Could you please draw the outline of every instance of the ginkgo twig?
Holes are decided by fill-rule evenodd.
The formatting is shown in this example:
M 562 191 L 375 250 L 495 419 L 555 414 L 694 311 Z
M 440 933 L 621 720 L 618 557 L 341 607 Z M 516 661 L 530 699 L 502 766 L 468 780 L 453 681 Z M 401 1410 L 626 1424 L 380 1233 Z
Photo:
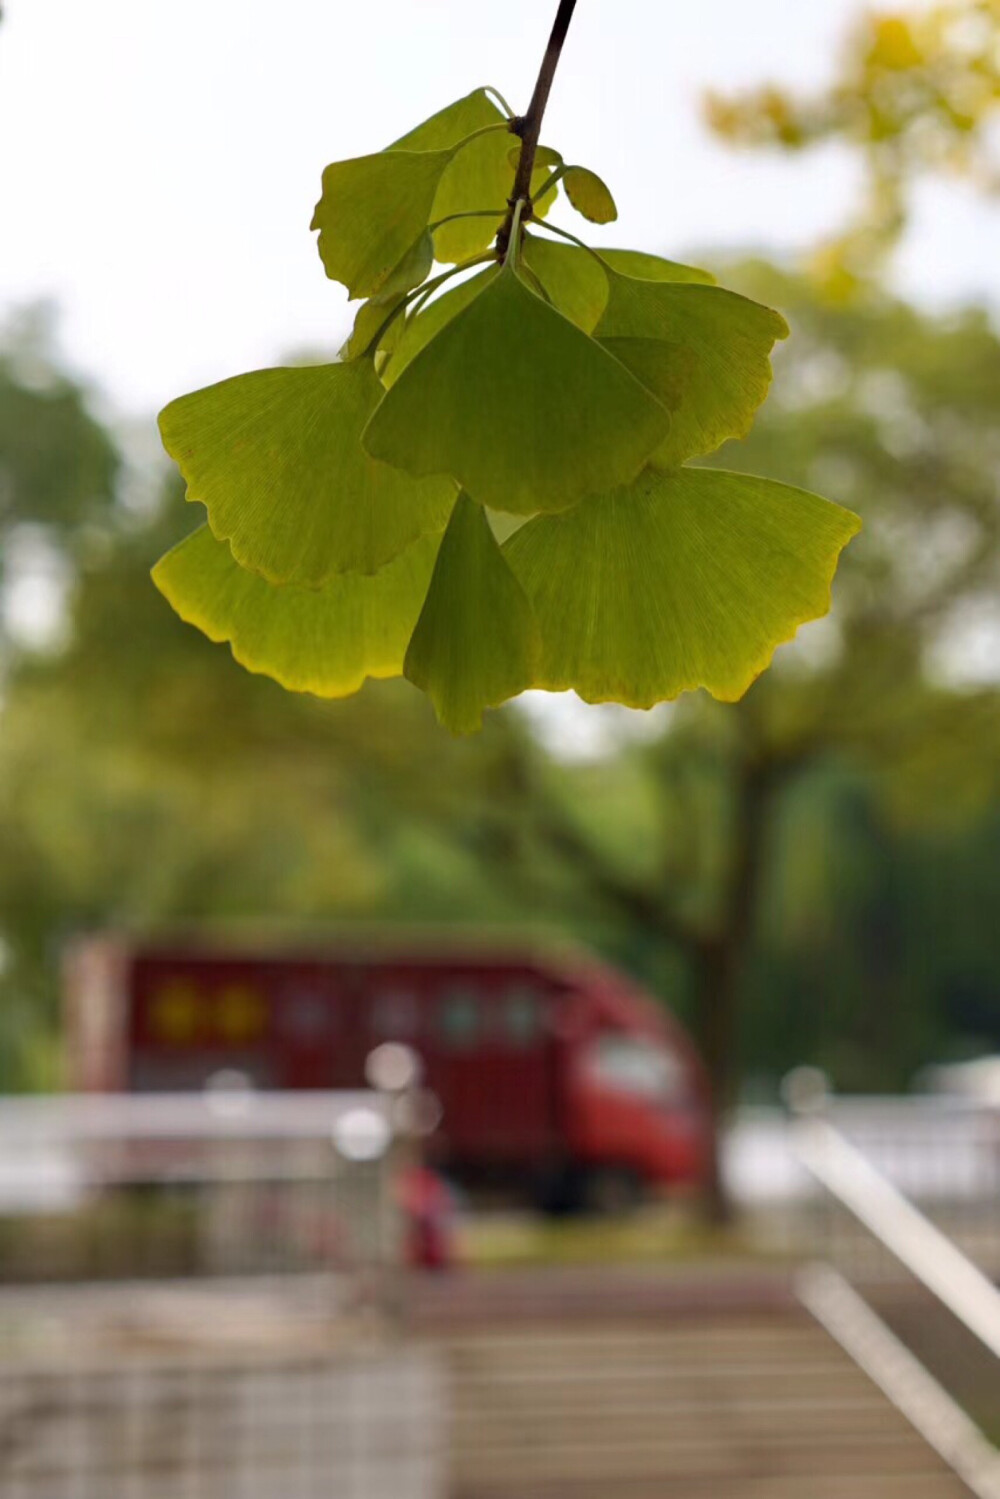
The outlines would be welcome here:
M 530 185 L 543 118 L 553 80 L 577 0 L 560 0 L 557 12 L 527 113 L 511 121 L 510 130 L 521 138 L 522 145 L 507 214 L 497 236 L 496 249 L 498 258 L 504 260 L 512 231 L 516 203 L 530 200 Z

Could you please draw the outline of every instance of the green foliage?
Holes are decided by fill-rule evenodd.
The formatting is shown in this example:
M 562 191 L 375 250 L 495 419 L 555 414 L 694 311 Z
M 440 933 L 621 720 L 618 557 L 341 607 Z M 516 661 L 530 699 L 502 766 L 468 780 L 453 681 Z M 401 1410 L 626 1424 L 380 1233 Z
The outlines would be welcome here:
M 570 203 L 584 217 L 590 221 L 601 224 L 617 220 L 617 208 L 610 190 L 597 174 L 583 167 L 573 166 L 566 169 L 561 179 Z
M 572 687 L 587 702 L 617 701 L 643 708 L 703 684 L 720 700 L 737 700 L 768 664 L 778 641 L 789 639 L 802 621 L 824 613 L 839 552 L 861 525 L 853 515 L 814 495 L 766 480 L 709 470 L 675 469 L 660 473 L 649 469 L 632 486 L 587 499 L 565 515 L 537 517 L 513 535 L 504 548 L 508 561 L 534 604 L 545 646 L 538 681 L 554 691 Z
M 788 329 L 771 309 L 716 287 L 706 272 L 634 250 L 594 251 L 560 229 L 553 243 L 541 221 L 562 186 L 571 207 L 597 224 L 617 218 L 615 199 L 597 174 L 536 143 L 541 120 L 511 119 L 482 88 L 451 104 L 380 152 L 327 166 L 313 224 L 326 273 L 364 301 L 338 366 L 255 372 L 174 401 L 161 415 L 162 436 L 225 554 L 204 534 L 166 560 L 157 580 L 175 607 L 215 639 L 231 639 L 239 661 L 290 686 L 338 697 L 396 662 L 456 733 L 479 727 L 482 711 L 530 687 L 576 687 L 584 696 L 646 706 L 700 685 L 725 698 L 737 697 L 800 623 L 826 611 L 836 555 L 857 528 L 855 519 L 808 494 L 739 479 L 707 481 L 680 466 L 747 432 L 770 384 L 770 350 Z M 532 519 L 522 538 L 500 548 L 484 509 Z M 446 535 L 421 609 L 412 595 L 435 536 Z
M 359 689 L 367 677 L 380 678 L 399 676 L 413 628 L 425 598 L 439 544 L 438 536 L 424 537 L 374 574 L 345 573 L 316 588 L 290 586 L 280 594 L 259 576 L 236 564 L 229 547 L 215 538 L 208 526 L 203 526 L 164 556 L 153 570 L 154 582 L 182 618 L 200 628 L 212 641 L 230 641 L 235 659 L 250 669 L 274 676 L 291 689 L 332 697 L 345 696 Z
M 458 734 L 480 728 L 483 708 L 500 704 L 533 683 L 539 649 L 538 627 L 526 594 L 506 564 L 482 509 L 463 492 L 458 499 L 440 548 L 430 586 L 406 656 L 405 671 L 408 679 L 430 696 L 441 722 Z
M 374 573 L 421 535 L 443 529 L 454 501 L 455 487 L 445 476 L 418 481 L 370 458 L 360 444 L 361 433 L 380 400 L 382 388 L 369 358 L 334 365 L 264 370 L 237 377 L 175 400 L 160 415 L 163 443 L 186 477 L 189 497 L 204 502 L 214 535 L 229 542 L 235 561 L 273 583 L 319 586 L 340 572 Z

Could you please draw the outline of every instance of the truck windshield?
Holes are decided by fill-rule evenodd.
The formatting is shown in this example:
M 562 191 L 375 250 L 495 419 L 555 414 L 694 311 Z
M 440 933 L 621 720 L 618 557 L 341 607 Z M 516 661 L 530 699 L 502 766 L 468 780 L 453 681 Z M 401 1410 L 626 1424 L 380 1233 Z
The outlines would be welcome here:
M 587 1072 L 592 1081 L 603 1086 L 638 1097 L 671 1101 L 678 1099 L 685 1091 L 685 1069 L 680 1059 L 665 1047 L 653 1041 L 646 1042 L 623 1036 L 607 1035 L 596 1038 L 588 1059 Z

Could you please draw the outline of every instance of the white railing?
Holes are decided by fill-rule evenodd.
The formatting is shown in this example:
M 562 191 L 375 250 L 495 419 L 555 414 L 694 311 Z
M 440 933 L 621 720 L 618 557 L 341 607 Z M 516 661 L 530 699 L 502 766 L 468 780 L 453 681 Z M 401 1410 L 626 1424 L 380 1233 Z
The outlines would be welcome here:
M 392 1177 L 397 1164 L 402 1096 L 375 1092 L 262 1093 L 232 1085 L 191 1095 L 95 1095 L 0 1099 L 0 1280 L 81 1279 L 123 1275 L 234 1274 L 390 1264 L 399 1252 L 399 1231 L 393 1215 Z
M 901 1268 L 914 1286 L 948 1311 L 992 1360 L 1000 1360 L 1000 1291 L 955 1242 L 912 1203 L 896 1183 L 914 1169 L 913 1145 L 933 1118 L 949 1121 L 959 1156 L 950 1186 L 961 1197 L 974 1199 L 968 1166 L 979 1161 L 981 1140 L 987 1141 L 986 1172 L 980 1179 L 980 1193 L 992 1185 L 995 1174 L 996 1118 L 994 1112 L 951 1100 L 920 1099 L 895 1101 L 831 1100 L 813 1077 L 809 1088 L 789 1088 L 793 1152 L 825 1194 L 827 1205 L 845 1214 L 868 1245 Z M 799 1294 L 806 1306 L 882 1389 L 979 1499 L 1000 1499 L 1000 1454 L 961 1405 L 870 1304 L 867 1280 L 861 1289 L 830 1263 L 809 1268 L 800 1277 Z M 877 1152 L 896 1167 L 894 1182 L 855 1141 L 874 1138 Z M 932 1195 L 941 1196 L 941 1172 L 933 1172 Z M 948 1157 L 940 1135 L 933 1141 L 941 1161 Z M 926 1170 L 919 1185 L 929 1187 Z

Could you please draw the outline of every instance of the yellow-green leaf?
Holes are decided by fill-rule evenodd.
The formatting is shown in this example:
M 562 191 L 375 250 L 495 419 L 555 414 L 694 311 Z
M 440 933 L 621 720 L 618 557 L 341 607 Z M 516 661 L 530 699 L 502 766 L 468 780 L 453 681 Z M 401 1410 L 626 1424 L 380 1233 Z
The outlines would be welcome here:
M 575 165 L 567 168 L 561 179 L 570 203 L 579 213 L 590 221 L 601 224 L 617 220 L 617 208 L 610 190 L 600 177 L 589 169 Z
M 599 254 L 615 270 L 626 276 L 659 281 L 688 282 L 712 285 L 716 279 L 710 272 L 676 262 L 645 252 L 626 249 L 606 249 L 602 247 Z M 577 253 L 586 254 L 585 250 Z
M 504 545 L 504 554 L 533 604 L 543 640 L 539 685 L 552 690 L 573 689 L 588 702 L 616 701 L 641 709 L 701 686 L 725 701 L 738 699 L 770 661 L 777 644 L 791 638 L 801 624 L 828 612 L 831 582 L 841 550 L 861 526 L 856 515 L 814 495 L 764 479 L 706 469 L 679 468 L 667 473 L 649 469 L 631 486 L 586 500 L 565 515 L 537 517 L 517 531 Z
M 536 276 L 555 307 L 587 333 L 592 331 L 603 313 L 609 294 L 608 278 L 597 257 L 573 245 L 554 241 L 542 235 L 525 234 L 522 252 L 523 262 Z
M 455 146 L 476 131 L 491 125 L 504 124 L 506 118 L 484 88 L 479 88 L 440 110 L 391 144 L 388 150 L 421 152 L 442 150 Z
M 327 697 L 342 697 L 359 690 L 366 677 L 384 678 L 401 675 L 406 648 L 427 593 L 440 537 L 422 537 L 374 576 L 344 575 L 319 588 L 277 587 L 237 565 L 226 543 L 218 541 L 204 525 L 159 560 L 152 579 L 179 615 L 215 641 L 230 641 L 234 658 L 249 670 L 271 676 L 287 688 Z
M 531 686 L 539 648 L 538 631 L 528 599 L 509 568 L 494 537 L 483 509 L 462 493 L 457 502 L 440 547 L 430 586 L 405 659 L 405 676 L 430 696 L 440 721 L 454 733 L 470 733 L 481 727 L 483 710 L 499 704 Z
M 443 263 L 457 263 L 485 250 L 493 241 L 505 214 L 514 183 L 515 170 L 512 161 L 509 133 L 498 131 L 477 138 L 458 148 L 442 178 L 433 206 L 432 218 L 435 222 L 451 214 L 496 209 L 496 216 L 457 219 L 438 228 L 434 235 L 435 258 Z M 536 218 L 544 218 L 556 199 L 559 185 L 554 186 L 532 205 Z M 537 193 L 550 175 L 548 167 L 537 160 L 531 183 L 532 193 Z M 520 149 L 515 148 L 513 159 L 515 163 Z
M 405 300 L 405 293 L 398 293 L 388 297 L 379 296 L 363 303 L 357 313 L 351 334 L 340 353 L 342 358 L 351 359 L 366 352 L 381 328 L 386 324 L 390 314 Z M 396 347 L 403 330 L 405 319 L 402 311 L 389 324 L 379 341 L 378 349 L 388 354 Z
M 505 116 L 484 89 L 479 89 L 443 109 L 392 144 L 389 150 L 425 152 L 452 149 L 453 155 L 443 174 L 426 222 L 435 222 L 452 214 L 493 209 L 504 212 L 512 175 L 505 165 L 510 146 L 510 134 L 502 128 L 471 141 L 458 152 L 453 150 L 478 130 L 507 124 Z M 438 229 L 434 236 L 434 257 L 442 263 L 454 263 L 469 258 L 485 248 L 495 235 L 500 218 L 457 220 Z
M 420 310 L 405 319 L 400 318 L 401 333 L 395 349 L 381 372 L 381 377 L 386 387 L 391 386 L 414 357 L 454 317 L 472 302 L 499 273 L 499 266 L 493 265 L 437 296 Z
M 527 286 L 509 262 L 478 296 L 443 328 L 404 369 L 366 427 L 362 440 L 371 455 L 416 475 L 449 473 L 482 505 L 523 514 L 566 508 L 583 495 L 631 480 L 666 434 L 670 414 L 625 367 Z
M 476 217 L 454 220 L 438 228 L 434 235 L 435 258 L 442 263 L 457 263 L 484 251 L 494 239 L 504 214 L 513 182 L 513 173 L 508 161 L 510 138 L 508 132 L 498 131 L 477 138 L 458 148 L 443 176 L 433 204 L 432 221 L 436 222 L 452 214 L 496 210 L 496 217 Z
M 540 144 L 536 148 L 534 166 L 536 170 L 542 168 L 546 169 L 546 174 L 562 164 L 563 159 L 560 153 L 553 148 Z M 512 167 L 516 170 L 520 157 L 521 146 L 519 142 L 509 149 L 508 159 Z
M 370 359 L 358 359 L 346 364 L 262 370 L 230 379 L 175 400 L 160 414 L 160 430 L 166 450 L 179 466 L 187 483 L 187 498 L 205 503 L 214 535 L 229 542 L 237 562 L 274 582 L 317 586 L 341 571 L 375 572 L 419 536 L 444 529 L 456 491 L 448 479 L 416 480 L 373 459 L 361 448 L 361 432 L 384 392 Z
M 649 380 L 649 362 L 630 362 L 622 340 L 660 340 L 677 351 L 677 360 L 686 359 L 690 371 L 669 432 L 650 461 L 668 467 L 688 458 L 713 451 L 728 439 L 744 436 L 752 425 L 754 414 L 767 395 L 771 379 L 770 353 L 775 341 L 787 337 L 788 327 L 778 313 L 746 298 L 717 287 L 637 279 L 620 275 L 612 275 L 609 300 L 594 333 L 644 381 Z M 647 388 L 670 405 L 670 393 L 652 379 Z
M 318 249 L 328 276 L 345 284 L 351 298 L 373 296 L 380 291 L 403 259 L 411 255 L 431 219 L 431 212 L 441 179 L 453 155 L 452 148 L 438 151 L 389 151 L 331 164 L 323 171 L 321 199 L 317 202 L 310 228 L 319 230 Z

